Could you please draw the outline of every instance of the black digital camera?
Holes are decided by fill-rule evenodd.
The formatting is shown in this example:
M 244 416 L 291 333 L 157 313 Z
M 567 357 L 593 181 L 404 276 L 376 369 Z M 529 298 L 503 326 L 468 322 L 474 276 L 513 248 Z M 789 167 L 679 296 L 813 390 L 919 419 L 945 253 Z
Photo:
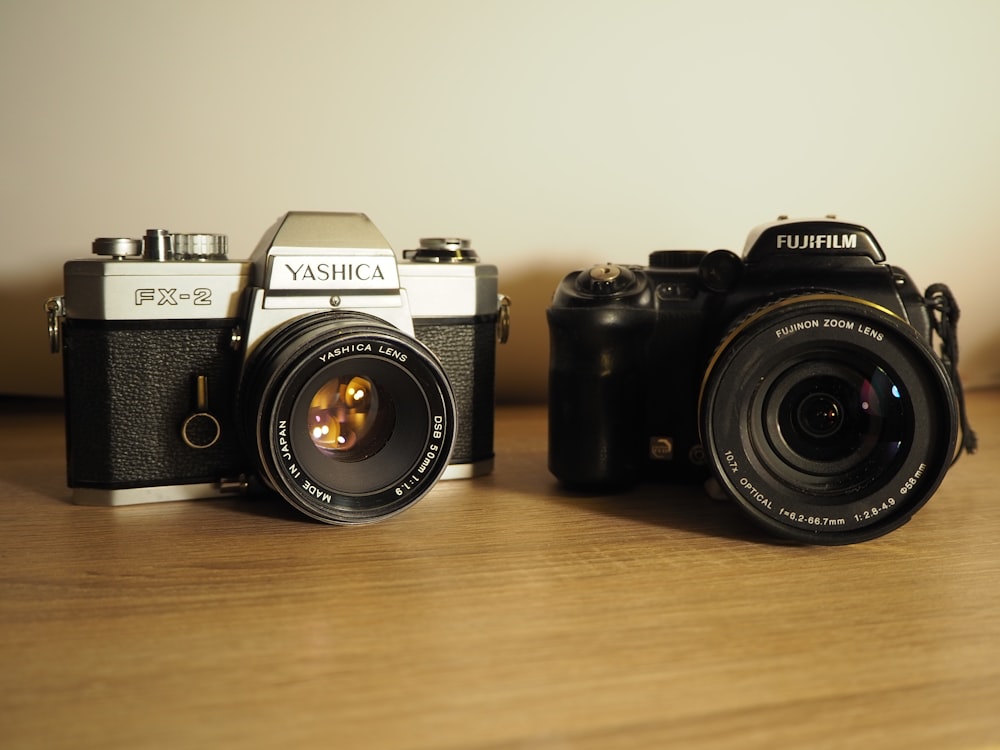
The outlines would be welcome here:
M 852 543 L 884 534 L 906 522 L 931 496 L 962 447 L 974 451 L 974 436 L 968 428 L 957 371 L 956 306 L 948 288 L 937 284 L 921 294 L 904 271 L 888 264 L 876 240 L 865 227 L 833 219 L 791 221 L 784 218 L 751 231 L 742 258 L 729 251 L 657 251 L 644 267 L 608 263 L 568 274 L 558 286 L 550 309 L 549 468 L 566 485 L 590 490 L 623 487 L 648 478 L 678 481 L 711 474 L 719 488 L 772 532 L 801 541 L 826 544 Z M 935 330 L 942 339 L 940 356 L 932 345 Z
M 350 524 L 379 520 L 413 505 L 439 478 L 475 476 L 492 470 L 495 345 L 498 331 L 506 331 L 506 299 L 497 293 L 497 268 L 480 263 L 466 240 L 426 239 L 399 262 L 383 236 L 364 214 L 289 212 L 270 228 L 248 261 L 229 260 L 226 236 L 149 230 L 143 239 L 101 238 L 93 242 L 95 257 L 67 262 L 64 271 L 65 292 L 47 303 L 52 351 L 63 352 L 69 484 L 78 503 L 115 505 L 204 497 L 265 486 L 307 515 L 327 523 Z

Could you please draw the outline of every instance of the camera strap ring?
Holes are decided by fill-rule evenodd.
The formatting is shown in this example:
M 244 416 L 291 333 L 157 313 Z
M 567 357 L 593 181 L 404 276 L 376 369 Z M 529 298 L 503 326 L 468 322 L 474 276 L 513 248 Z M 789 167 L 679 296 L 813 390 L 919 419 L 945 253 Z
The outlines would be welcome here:
M 978 439 L 969 422 L 963 390 L 958 371 L 958 360 L 959 356 L 957 332 L 957 325 L 960 314 L 960 310 L 953 294 L 947 285 L 938 283 L 928 287 L 924 294 L 925 304 L 928 310 L 932 329 L 940 338 L 940 356 L 953 386 L 958 404 L 961 435 L 958 450 L 953 460 L 954 464 L 963 452 L 971 454 L 976 452 L 978 445 Z
M 51 352 L 57 354 L 61 352 L 62 348 L 62 325 L 65 318 L 65 302 L 62 296 L 48 298 L 45 304 L 45 309 L 47 313 L 49 339 Z

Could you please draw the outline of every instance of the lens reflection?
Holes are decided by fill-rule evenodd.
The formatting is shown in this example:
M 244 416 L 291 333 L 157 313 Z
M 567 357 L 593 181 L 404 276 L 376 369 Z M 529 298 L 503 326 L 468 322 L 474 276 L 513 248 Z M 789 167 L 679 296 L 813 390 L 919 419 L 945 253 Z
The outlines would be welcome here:
M 384 445 L 391 433 L 395 420 L 391 399 L 381 398 L 372 381 L 362 376 L 333 377 L 317 390 L 310 402 L 307 420 L 307 428 L 313 444 L 322 452 L 334 458 L 351 461 L 364 459 L 374 454 Z
M 835 396 L 825 393 L 812 393 L 802 400 L 797 410 L 797 420 L 805 434 L 818 439 L 829 437 L 837 432 L 843 424 L 843 407 Z
M 845 458 L 859 450 L 867 441 L 878 437 L 881 418 L 878 399 L 868 380 L 858 376 L 851 379 L 830 375 L 805 378 L 791 388 L 779 406 L 779 426 L 783 439 L 795 453 L 814 460 L 829 461 Z
M 874 475 L 898 454 L 906 431 L 905 411 L 899 388 L 885 371 L 878 367 L 840 361 L 815 360 L 792 366 L 778 379 L 770 395 L 766 430 L 771 448 L 803 482 L 809 476 L 820 478 L 841 491 Z

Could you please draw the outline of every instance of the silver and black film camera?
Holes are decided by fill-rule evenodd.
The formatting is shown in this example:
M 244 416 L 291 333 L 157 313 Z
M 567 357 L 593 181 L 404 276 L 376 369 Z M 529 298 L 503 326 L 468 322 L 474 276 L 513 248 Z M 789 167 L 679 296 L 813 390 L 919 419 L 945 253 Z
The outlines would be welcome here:
M 398 262 L 383 236 L 364 214 L 289 212 L 268 231 L 249 260 L 228 260 L 226 236 L 148 231 L 143 239 L 96 239 L 93 257 L 66 263 L 64 296 L 48 300 L 49 327 L 54 349 L 63 353 L 67 420 L 68 479 L 77 502 L 114 505 L 204 497 L 263 485 L 309 516 L 328 523 L 351 524 L 378 520 L 405 509 L 423 496 L 440 477 L 471 477 L 492 470 L 494 368 L 497 333 L 506 331 L 506 298 L 498 295 L 496 266 L 479 263 L 467 240 L 425 239 Z
M 957 304 L 945 285 L 934 285 L 921 294 L 905 272 L 888 264 L 875 238 L 865 227 L 828 218 L 819 220 L 777 221 L 752 230 L 741 258 L 728 251 L 661 251 L 651 254 L 648 267 L 606 264 L 568 274 L 558 287 L 547 315 L 551 333 L 549 469 L 565 484 L 591 490 L 629 485 L 645 479 L 680 480 L 711 474 L 723 493 L 772 532 L 801 541 L 824 544 L 850 543 L 876 537 L 899 527 L 928 500 L 961 450 L 975 450 L 974 434 L 968 428 L 957 370 Z M 933 334 L 940 336 L 940 353 L 933 348 Z

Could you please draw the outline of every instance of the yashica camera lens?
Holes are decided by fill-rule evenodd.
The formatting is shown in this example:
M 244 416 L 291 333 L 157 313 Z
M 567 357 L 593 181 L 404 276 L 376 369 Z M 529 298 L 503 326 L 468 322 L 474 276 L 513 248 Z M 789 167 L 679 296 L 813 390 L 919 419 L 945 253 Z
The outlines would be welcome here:
M 718 481 L 751 516 L 776 533 L 802 541 L 830 544 L 850 543 L 880 536 L 903 524 L 933 494 L 949 465 L 958 439 L 954 389 L 938 357 L 907 323 L 890 312 L 864 300 L 836 294 L 806 294 L 767 305 L 736 324 L 725 336 L 705 372 L 699 409 L 702 439 Z
M 426 347 L 383 321 L 360 312 L 314 314 L 288 324 L 260 343 L 248 362 L 238 404 L 245 418 L 244 435 L 249 453 L 257 457 L 263 480 L 296 508 L 318 520 L 336 524 L 355 524 L 379 520 L 407 508 L 427 493 L 448 465 L 455 439 L 455 407 L 452 389 L 436 358 Z

